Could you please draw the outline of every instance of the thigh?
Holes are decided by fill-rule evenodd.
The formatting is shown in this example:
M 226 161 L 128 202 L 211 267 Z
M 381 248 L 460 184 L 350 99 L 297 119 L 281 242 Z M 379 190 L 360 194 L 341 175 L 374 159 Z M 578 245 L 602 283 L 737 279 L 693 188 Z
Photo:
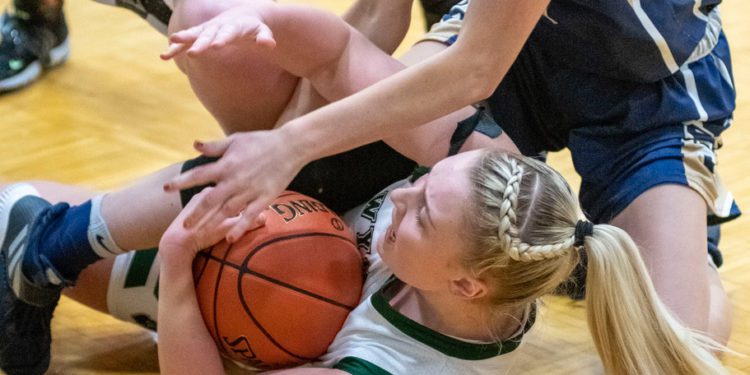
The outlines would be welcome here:
M 707 215 L 703 219 L 703 223 L 717 224 L 737 217 L 740 213 L 731 193 L 725 188 L 715 168 L 718 162 L 716 152 L 725 121 L 719 120 L 711 123 L 690 123 L 665 126 L 644 131 L 632 132 L 613 126 L 590 127 L 580 128 L 571 132 L 569 144 L 575 168 L 582 178 L 580 193 L 581 204 L 591 219 L 597 222 L 609 222 L 645 192 L 661 185 L 672 184 L 682 186 L 697 194 Z
M 708 328 L 710 304 L 710 294 L 706 253 L 706 206 L 701 196 L 694 190 L 684 185 L 664 184 L 652 188 L 642 193 L 612 220 L 612 224 L 622 228 L 628 232 L 639 247 L 657 292 L 665 304 L 688 326 L 705 332 Z
M 709 328 L 712 280 L 708 277 L 707 244 L 707 222 L 720 222 L 736 217 L 740 213 L 715 171 L 716 157 L 715 151 L 724 121 L 714 123 L 687 123 L 633 132 L 624 127 L 603 126 L 575 129 L 570 136 L 570 147 L 576 169 L 582 177 L 580 200 L 585 211 L 595 222 L 609 222 L 626 230 L 640 248 L 657 292 L 669 308 L 690 327 L 704 331 Z
M 385 187 L 398 180 L 408 177 L 416 166 L 415 162 L 400 154 L 382 141 L 378 141 L 349 151 L 314 161 L 305 166 L 290 183 L 288 189 L 310 196 L 322 202 L 337 213 L 341 214 L 369 199 Z M 201 165 L 213 162 L 218 159 L 200 156 L 185 163 L 182 168 L 183 172 Z M 206 186 L 199 186 L 179 192 L 183 206 L 196 194 Z
M 233 46 L 226 47 L 198 57 L 187 58 L 184 54 L 175 58 L 178 67 L 187 75 L 194 92 L 201 102 L 219 123 L 226 134 L 242 131 L 272 129 L 288 104 L 300 79 L 292 75 L 253 51 Z M 214 17 L 231 5 L 248 1 L 246 0 L 219 0 L 210 2 L 176 1 L 174 12 L 169 25 L 169 33 L 200 24 Z

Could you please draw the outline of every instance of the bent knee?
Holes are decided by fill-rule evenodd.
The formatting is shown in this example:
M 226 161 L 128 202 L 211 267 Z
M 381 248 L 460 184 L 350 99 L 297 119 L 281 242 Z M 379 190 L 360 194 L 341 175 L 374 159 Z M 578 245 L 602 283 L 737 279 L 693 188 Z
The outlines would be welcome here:
M 207 21 L 227 10 L 238 5 L 247 4 L 255 4 L 260 6 L 266 3 L 271 3 L 271 0 L 226 0 L 204 1 L 196 1 L 174 0 L 174 12 L 168 28 L 169 33 L 198 25 Z

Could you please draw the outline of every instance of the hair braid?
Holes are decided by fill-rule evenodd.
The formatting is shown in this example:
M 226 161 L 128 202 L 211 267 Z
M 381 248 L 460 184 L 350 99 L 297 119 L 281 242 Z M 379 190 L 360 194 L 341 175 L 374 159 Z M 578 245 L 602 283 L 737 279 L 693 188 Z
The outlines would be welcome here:
M 514 158 L 505 158 L 506 162 L 502 171 L 506 178 L 506 184 L 503 192 L 499 215 L 500 219 L 498 229 L 498 238 L 504 248 L 509 249 L 512 258 L 518 257 L 517 248 L 513 243 L 518 237 L 518 230 L 516 224 L 517 219 L 516 210 L 518 197 L 523 170 Z M 515 250 L 516 254 L 512 254 Z
M 521 241 L 518 230 L 516 212 L 521 183 L 524 172 L 524 170 L 516 159 L 507 157 L 507 155 L 502 159 L 505 159 L 507 168 L 503 168 L 502 173 L 506 175 L 506 184 L 504 189 L 500 206 L 500 220 L 498 228 L 498 238 L 504 248 L 508 249 L 508 253 L 511 259 L 524 262 L 555 258 L 566 254 L 573 246 L 576 238 L 573 236 L 561 242 L 553 244 L 537 245 L 531 245 Z
M 572 249 L 575 239 L 571 235 L 571 238 L 555 244 L 539 245 L 530 245 L 517 239 L 513 243 L 515 249 L 511 248 L 509 252 L 511 258 L 517 261 L 536 261 L 544 259 L 549 259 L 565 255 Z

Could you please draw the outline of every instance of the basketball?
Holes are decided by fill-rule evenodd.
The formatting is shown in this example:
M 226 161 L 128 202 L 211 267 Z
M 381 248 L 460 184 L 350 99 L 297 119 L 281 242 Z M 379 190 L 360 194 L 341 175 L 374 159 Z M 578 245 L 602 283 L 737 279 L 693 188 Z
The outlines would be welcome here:
M 198 254 L 193 267 L 198 301 L 203 318 L 209 331 L 223 355 L 242 365 L 258 369 L 269 369 L 293 366 L 314 360 L 325 352 L 344 322 L 350 311 L 358 304 L 363 283 L 363 261 L 352 235 L 342 219 L 318 201 L 298 193 L 284 192 L 264 212 L 266 219 L 265 226 L 249 232 L 232 245 L 224 241 Z

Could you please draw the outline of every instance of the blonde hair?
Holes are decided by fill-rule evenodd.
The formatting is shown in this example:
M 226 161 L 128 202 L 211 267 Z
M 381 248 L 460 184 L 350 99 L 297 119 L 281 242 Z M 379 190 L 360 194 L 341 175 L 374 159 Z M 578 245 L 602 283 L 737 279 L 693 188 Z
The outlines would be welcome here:
M 469 234 L 469 250 L 463 260 L 466 267 L 493 284 L 488 301 L 500 310 L 531 305 L 539 298 L 555 290 L 557 286 L 568 278 L 578 261 L 575 233 L 576 222 L 584 216 L 573 191 L 559 174 L 544 164 L 525 157 L 508 154 L 498 150 L 487 150 L 472 172 L 472 202 L 466 214 Z M 687 328 L 677 321 L 658 298 L 636 246 L 627 233 L 613 226 L 601 224 L 594 226 L 593 234 L 585 238 L 584 245 L 588 259 L 586 300 L 589 327 L 607 374 L 719 374 L 727 372 L 711 351 L 721 347 L 704 335 Z

